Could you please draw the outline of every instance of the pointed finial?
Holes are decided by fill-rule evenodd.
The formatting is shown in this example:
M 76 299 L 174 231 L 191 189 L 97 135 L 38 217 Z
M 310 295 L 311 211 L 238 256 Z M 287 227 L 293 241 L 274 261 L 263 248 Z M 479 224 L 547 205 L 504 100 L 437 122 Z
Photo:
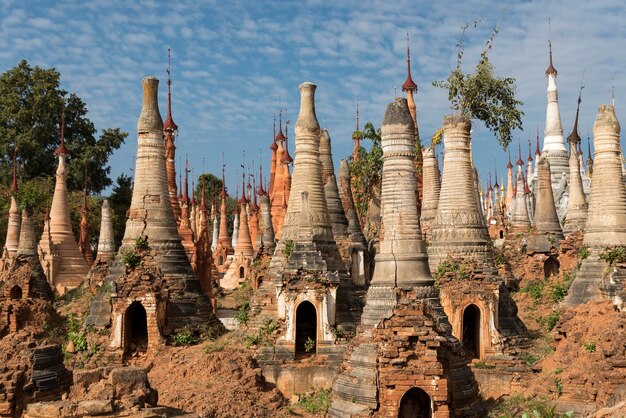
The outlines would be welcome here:
M 16 160 L 18 147 L 17 144 L 14 146 L 13 161 L 13 178 L 11 188 L 13 194 L 15 194 L 18 192 L 17 177 L 17 165 Z
M 584 75 L 584 70 L 583 72 L 579 91 L 579 95 L 577 101 L 577 108 L 574 123 L 573 129 L 571 133 L 568 137 L 567 140 L 575 146 L 581 142 L 581 139 L 578 133 L 578 129 L 579 113 L 581 101 L 582 90 L 586 87 L 583 85 Z M 574 151 L 570 150 L 572 152 L 577 151 L 575 147 Z
M 530 134 L 529 132 L 528 147 L 528 156 L 527 160 L 528 162 L 532 162 L 533 160 L 531 154 L 531 139 Z
M 191 170 L 189 170 L 188 155 L 186 154 L 185 174 L 184 189 L 184 193 L 183 197 L 184 201 L 185 204 L 189 204 L 190 202 L 188 191 L 188 175 Z
M 61 142 L 59 146 L 55 151 L 55 155 L 60 156 L 65 156 L 69 155 L 69 152 L 65 144 L 65 137 L 64 133 L 65 129 L 65 106 L 62 107 L 61 122 Z
M 537 161 L 541 154 L 539 143 L 539 128 L 537 125 L 536 136 L 536 148 L 535 153 L 536 159 Z
M 223 199 L 224 198 L 228 195 L 226 195 L 225 186 L 225 168 L 224 157 L 224 153 L 222 153 L 222 190 L 220 195 Z
M 508 169 L 513 168 L 513 166 L 511 162 L 511 153 L 509 148 L 508 153 L 508 162 L 507 167 Z
M 518 159 L 516 163 L 518 166 L 522 166 L 524 164 L 522 159 L 521 148 L 521 141 L 518 141 Z
M 548 19 L 549 27 L 549 37 L 548 41 L 549 45 L 549 66 L 545 73 L 546 77 L 551 75 L 556 77 L 558 73 L 556 69 L 554 68 L 553 64 L 552 49 L 551 40 L 551 36 L 550 19 Z
M 168 80 L 167 84 L 168 88 L 167 111 L 166 119 L 163 125 L 163 129 L 168 132 L 171 133 L 178 130 L 178 126 L 174 122 L 172 117 L 171 106 L 171 57 L 170 52 L 172 51 L 168 47 L 168 68 L 167 70 Z
M 402 86 L 402 91 L 408 92 L 409 91 L 413 92 L 417 90 L 417 86 L 412 79 L 411 75 L 410 54 L 409 34 L 407 31 L 407 78 L 403 85 Z
M 611 78 L 612 84 L 612 105 L 615 106 L 615 88 L 614 79 L 613 77 Z
M 357 95 L 356 108 L 356 131 L 360 130 L 359 129 L 359 98 Z

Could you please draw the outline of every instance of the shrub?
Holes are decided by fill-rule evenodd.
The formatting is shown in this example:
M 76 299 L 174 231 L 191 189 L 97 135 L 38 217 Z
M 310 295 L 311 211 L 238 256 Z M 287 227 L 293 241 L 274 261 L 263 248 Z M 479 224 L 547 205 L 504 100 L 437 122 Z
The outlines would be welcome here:
M 328 409 L 330 405 L 330 391 L 325 389 L 324 389 L 314 394 L 309 394 L 302 396 L 298 403 L 299 406 L 309 413 L 314 414 L 325 414 Z
M 259 336 L 257 335 L 247 335 L 245 338 L 246 347 L 249 348 L 254 345 L 258 345 L 259 343 Z
M 198 338 L 190 329 L 186 328 L 172 335 L 172 341 L 175 346 L 187 346 L 194 345 L 198 343 Z
M 458 263 L 451 261 L 447 260 L 443 260 L 439 265 L 437 269 L 437 274 L 439 277 L 443 277 L 446 273 L 450 272 L 454 272 L 458 271 L 460 267 Z
M 560 311 L 554 311 L 549 315 L 545 318 L 542 318 L 541 322 L 542 324 L 548 332 L 553 330 L 560 318 Z
M 503 253 L 499 251 L 495 251 L 494 254 L 494 260 L 496 265 L 505 265 L 507 261 L 506 258 Z
M 589 255 L 589 251 L 587 247 L 586 246 L 582 246 L 578 251 L 577 253 L 577 257 L 582 260 L 586 259 Z
M 248 302 L 245 302 L 239 309 L 235 315 L 235 318 L 239 324 L 245 324 L 248 322 L 249 318 L 249 311 L 250 307 Z
M 540 298 L 541 300 L 543 290 L 545 285 L 544 282 L 533 282 L 528 285 L 522 289 L 522 291 L 528 293 L 531 297 L 533 299 L 537 302 Z
M 135 250 L 125 250 L 122 255 L 122 259 L 127 267 L 131 268 L 132 269 L 136 268 L 141 262 L 141 256 L 134 251 Z
M 531 353 L 524 353 L 522 356 L 523 360 L 528 366 L 532 366 L 536 364 L 541 358 L 539 355 Z
M 618 247 L 608 247 L 599 255 L 600 259 L 606 262 L 611 266 L 617 263 L 626 263 L 626 247 L 620 246 Z
M 491 411 L 489 417 L 508 418 L 520 417 L 525 418 L 568 418 L 572 416 L 573 412 L 568 412 L 564 414 L 560 414 L 556 412 L 556 406 L 552 404 L 545 398 L 526 398 L 521 395 L 513 395 L 504 400 Z
M 585 349 L 588 353 L 594 353 L 596 350 L 596 344 L 593 342 L 585 342 L 583 345 Z
M 307 353 L 311 352 L 315 347 L 315 341 L 309 337 L 307 337 L 307 341 L 306 339 L 304 346 L 306 354 Z
M 284 250 L 284 254 L 286 258 L 289 258 L 293 251 L 294 245 L 294 244 L 292 240 L 287 240 L 285 243 Z
M 565 283 L 560 282 L 556 284 L 555 284 L 553 288 L 552 287 L 551 297 L 553 301 L 553 302 L 558 303 L 562 301 L 567 294 L 568 288 Z
M 138 250 L 148 250 L 149 248 L 147 237 L 139 236 L 137 236 L 135 240 L 135 248 Z
M 278 329 L 278 325 L 273 319 L 269 318 L 267 318 L 264 322 L 263 326 L 261 328 L 261 332 L 267 335 L 271 335 L 274 331 Z

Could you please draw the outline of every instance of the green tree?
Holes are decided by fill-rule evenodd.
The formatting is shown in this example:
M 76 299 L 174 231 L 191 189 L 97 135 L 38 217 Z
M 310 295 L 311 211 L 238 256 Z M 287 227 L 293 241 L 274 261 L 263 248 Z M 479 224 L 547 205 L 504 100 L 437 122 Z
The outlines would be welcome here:
M 196 199 L 199 203 L 202 197 L 202 193 L 203 181 L 205 185 L 205 192 L 207 201 L 207 205 L 210 205 L 213 199 L 218 199 L 220 195 L 222 188 L 222 180 L 211 173 L 204 173 L 198 176 L 195 193 Z
M 488 58 L 488 54 L 492 47 L 495 37 L 499 31 L 499 23 L 497 24 L 487 42 L 473 73 L 467 74 L 463 73 L 461 66 L 463 54 L 463 40 L 466 29 L 471 25 L 465 24 L 462 28 L 462 35 L 457 47 L 457 66 L 450 74 L 446 80 L 433 82 L 434 86 L 443 88 L 447 90 L 452 109 L 458 112 L 462 115 L 482 121 L 488 129 L 496 135 L 501 146 L 506 149 L 511 141 L 511 132 L 516 129 L 522 129 L 521 117 L 525 114 L 519 108 L 523 103 L 515 98 L 516 87 L 514 78 L 494 76 L 493 66 Z M 474 28 L 479 23 L 474 22 Z
M 358 158 L 354 160 L 353 156 L 348 157 L 348 163 L 350 168 L 351 178 L 351 186 L 356 210 L 363 225 L 366 218 L 370 202 L 373 194 L 380 191 L 383 161 L 382 157 L 383 153 L 381 146 L 381 134 L 380 129 L 377 130 L 371 122 L 367 122 L 362 131 L 355 131 L 353 135 L 362 140 L 366 140 L 371 142 L 371 146 L 368 152 L 362 145 L 358 151 Z
M 36 178 L 53 176 L 58 162 L 53 154 L 60 141 L 60 124 L 62 110 L 65 115 L 65 133 L 66 145 L 70 153 L 68 160 L 68 190 L 83 190 L 83 175 L 86 169 L 89 174 L 89 192 L 98 193 L 111 184 L 108 160 L 113 151 L 120 147 L 128 135 L 118 128 L 104 129 L 97 139 L 95 125 L 86 117 L 87 111 L 86 105 L 76 94 L 70 93 L 60 88 L 60 74 L 55 68 L 45 69 L 37 66 L 31 67 L 26 60 L 22 60 L 18 65 L 2 74 L 0 80 L 0 173 L 6 185 L 10 184 L 12 176 L 12 159 L 14 147 L 18 147 L 18 173 L 23 182 Z
M 109 202 L 112 210 L 112 214 L 113 228 L 116 246 L 119 247 L 123 238 L 126 222 L 126 215 L 127 211 L 130 207 L 132 196 L 132 177 L 122 174 L 117 177 L 116 183 L 109 198 Z

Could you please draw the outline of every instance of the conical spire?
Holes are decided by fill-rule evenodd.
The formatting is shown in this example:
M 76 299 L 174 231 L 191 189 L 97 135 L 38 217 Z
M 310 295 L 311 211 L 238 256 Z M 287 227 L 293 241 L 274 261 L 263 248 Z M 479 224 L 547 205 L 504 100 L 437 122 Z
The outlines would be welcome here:
M 549 65 L 545 73 L 546 76 L 552 76 L 556 77 L 558 73 L 554 66 L 553 65 L 553 58 L 551 41 L 550 39 L 548 40 L 549 46 Z
M 525 181 L 522 168 L 519 165 L 517 173 L 517 178 L 515 190 L 515 198 L 513 204 L 511 216 L 511 228 L 520 232 L 526 232 L 531 225 L 526 201 L 526 197 L 524 192 L 525 188 Z
M 17 179 L 17 165 L 16 161 L 17 149 L 17 144 L 14 148 L 13 159 L 13 179 L 11 187 L 12 193 L 10 197 L 10 204 L 8 220 L 7 233 L 5 243 L 5 249 L 7 253 L 2 256 L 8 255 L 9 258 L 13 257 L 16 253 L 19 243 L 19 238 L 21 226 L 21 217 L 16 198 L 18 190 Z
M 423 196 L 420 217 L 420 223 L 423 231 L 428 238 L 430 237 L 430 229 L 432 222 L 436 216 L 438 204 L 441 185 L 441 180 L 439 175 L 436 155 L 435 150 L 435 145 L 428 147 L 422 148 L 423 158 Z
M 521 148 L 521 143 L 518 143 L 518 160 L 516 161 L 516 165 L 521 166 L 525 165 L 522 159 Z
M 178 130 L 178 127 L 173 120 L 172 116 L 171 107 L 171 61 L 170 50 L 168 47 L 168 68 L 167 72 L 168 76 L 168 87 L 167 110 L 167 114 L 166 119 L 163 125 L 165 131 L 173 132 Z
M 434 283 L 428 267 L 425 245 L 421 237 L 416 197 L 407 191 L 416 190 L 416 178 L 414 174 L 414 125 L 406 99 L 397 99 L 388 105 L 381 127 L 382 132 L 383 160 L 381 204 L 381 214 L 384 233 L 381 237 L 380 250 L 376 256 L 376 266 L 371 284 L 375 286 L 384 283 L 391 283 L 395 286 L 430 286 Z
M 60 293 L 79 286 L 89 270 L 87 263 L 79 250 L 72 230 L 70 213 L 68 205 L 68 194 L 66 182 L 66 163 L 65 159 L 68 153 L 64 140 L 64 113 L 61 122 L 61 144 L 54 153 L 58 156 L 58 163 L 55 187 L 50 214 L 50 241 L 55 247 L 55 256 L 58 267 L 52 277 L 47 277 L 52 287 Z M 53 263 L 51 253 L 47 262 Z
M 407 78 L 403 85 L 402 86 L 402 90 L 406 92 L 410 91 L 414 92 L 417 90 L 417 86 L 413 80 L 412 81 L 411 72 L 410 47 L 409 44 L 409 35 L 407 31 Z
M 601 105 L 593 127 L 594 137 L 594 147 L 596 151 L 589 204 L 587 222 L 585 227 L 584 244 L 590 247 L 603 248 L 610 246 L 626 246 L 626 190 L 623 184 L 620 139 L 620 125 L 617 119 L 614 106 L 610 105 Z
M 65 119 L 64 114 L 65 110 L 63 107 L 62 111 L 61 120 L 61 141 L 59 146 L 55 151 L 55 155 L 57 156 L 61 156 L 65 157 L 65 156 L 69 155 L 69 151 L 66 146 L 65 143 L 65 134 L 64 136 L 65 128 Z
M 352 152 L 353 159 L 354 161 L 358 161 L 359 157 L 360 141 L 359 126 L 359 102 L 357 97 L 356 108 L 355 126 L 355 130 L 353 133 L 352 138 L 354 142 L 353 153 Z
M 538 164 L 536 198 L 536 202 L 534 220 L 534 226 L 539 234 L 548 234 L 553 236 L 557 239 L 563 239 L 563 234 L 556 210 L 551 183 L 550 170 L 550 164 L 545 156 L 540 159 Z
M 539 130 L 537 127 L 536 140 L 535 159 L 537 160 L 541 155 L 540 147 L 539 142 Z

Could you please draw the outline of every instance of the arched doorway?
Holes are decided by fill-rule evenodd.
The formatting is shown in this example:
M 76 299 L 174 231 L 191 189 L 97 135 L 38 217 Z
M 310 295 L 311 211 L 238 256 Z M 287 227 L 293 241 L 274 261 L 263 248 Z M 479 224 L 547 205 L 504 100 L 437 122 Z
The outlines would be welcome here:
M 560 263 L 559 262 L 555 257 L 551 256 L 544 262 L 544 277 L 547 278 L 551 277 L 552 275 L 557 276 L 558 276 L 560 267 Z
M 432 418 L 432 413 L 431 400 L 428 394 L 423 390 L 415 387 L 410 389 L 402 396 L 398 413 L 398 418 Z
M 245 270 L 243 266 L 240 266 L 239 269 L 239 278 L 244 278 L 245 274 Z
M 223 257 L 224 256 L 220 255 L 218 257 L 218 266 L 221 266 L 223 263 Z
M 481 316 L 480 309 L 475 305 L 471 304 L 466 307 L 463 314 L 463 324 L 462 322 L 463 331 L 461 340 L 467 354 L 470 359 L 475 358 L 480 359 L 480 332 Z
M 499 233 L 499 238 L 502 239 L 504 238 L 504 234 L 503 230 L 500 230 Z
M 305 301 L 300 303 L 296 311 L 296 354 L 306 355 L 316 353 L 317 331 L 317 317 L 316 310 L 312 303 Z
M 22 299 L 22 290 L 20 286 L 16 285 L 10 289 L 10 295 L 9 295 L 11 300 L 18 300 Z
M 135 352 L 146 352 L 148 345 L 147 315 L 145 309 L 141 303 L 137 301 L 135 301 L 128 307 L 124 316 L 125 344 L 126 351 L 130 353 Z

